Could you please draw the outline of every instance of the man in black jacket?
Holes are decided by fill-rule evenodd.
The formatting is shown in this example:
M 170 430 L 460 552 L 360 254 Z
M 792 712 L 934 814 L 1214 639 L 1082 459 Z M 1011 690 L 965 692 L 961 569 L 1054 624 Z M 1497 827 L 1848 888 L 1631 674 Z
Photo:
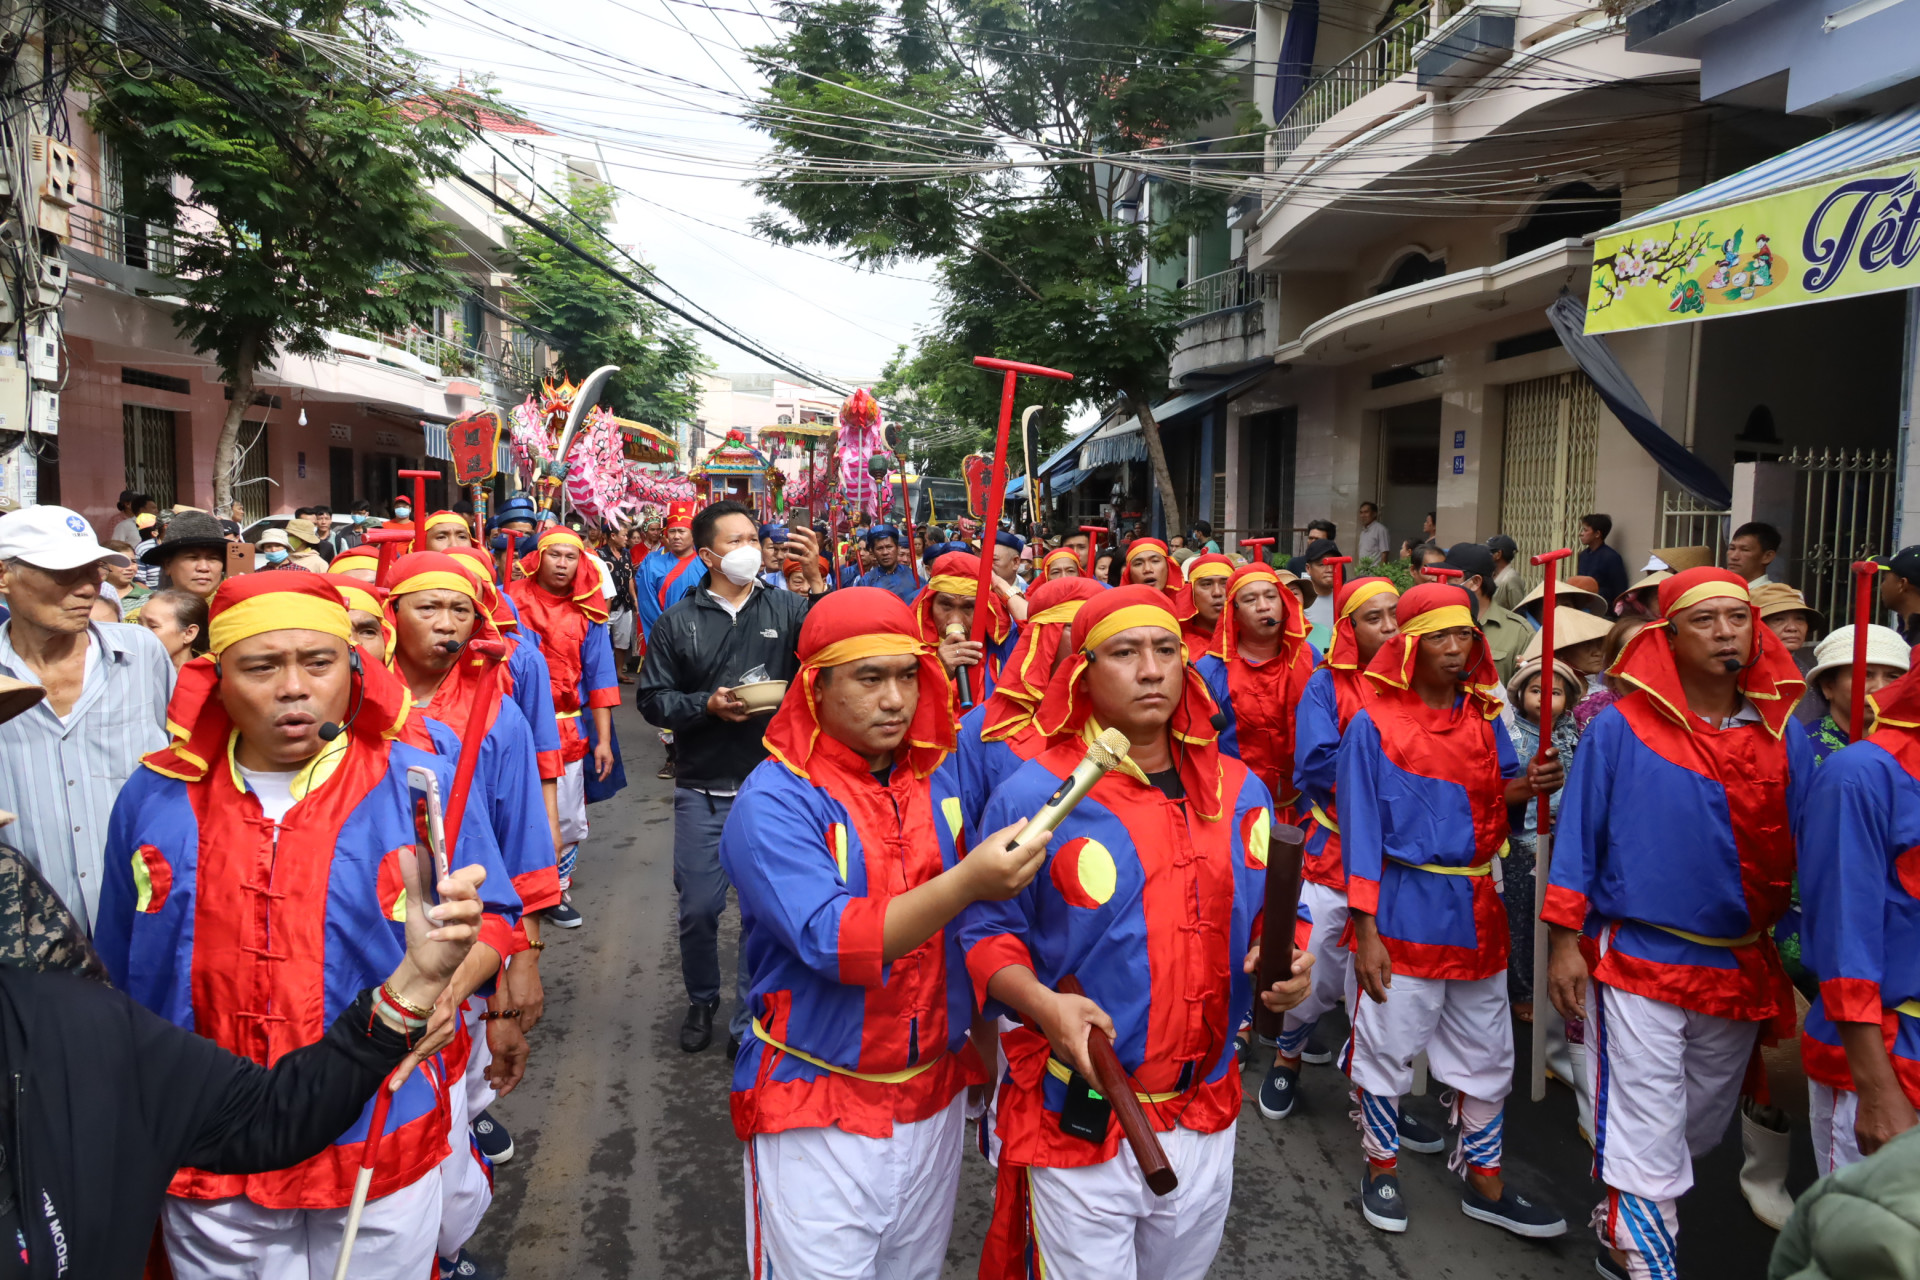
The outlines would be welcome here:
M 693 542 L 707 573 L 696 588 L 663 612 L 650 634 L 637 691 L 638 708 L 649 723 L 674 733 L 677 757 L 673 876 L 678 897 L 681 957 L 689 1007 L 679 1038 L 683 1051 L 698 1052 L 709 1046 L 721 988 L 717 932 L 729 885 L 719 861 L 719 837 L 740 785 L 767 753 L 762 741 L 766 718 L 750 714 L 731 690 L 752 672 L 754 679 L 790 680 L 796 674 L 799 631 L 812 600 L 825 592 L 814 534 L 799 525 L 788 531 L 787 556 L 805 575 L 808 594 L 770 590 L 759 581 L 762 565 L 757 522 L 748 508 L 730 500 L 706 506 L 692 521 Z M 735 1049 L 748 1023 L 744 969 L 740 971 L 729 1032 Z

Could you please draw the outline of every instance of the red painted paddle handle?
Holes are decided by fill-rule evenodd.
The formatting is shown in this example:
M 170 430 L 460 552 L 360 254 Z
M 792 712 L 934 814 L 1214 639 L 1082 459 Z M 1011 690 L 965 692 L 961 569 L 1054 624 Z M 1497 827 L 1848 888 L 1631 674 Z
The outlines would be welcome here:
M 982 368 L 1022 375 L 1040 376 L 1064 380 L 1072 380 L 1074 375 L 1069 372 L 1053 369 L 1048 367 L 991 357 L 975 356 L 972 364 Z
M 1347 556 L 1328 556 L 1323 558 L 1322 563 L 1333 565 L 1333 591 L 1337 595 L 1343 585 L 1344 575 L 1344 566 L 1353 563 L 1353 557 Z
M 413 503 L 413 550 L 422 549 L 421 533 L 426 515 L 425 506 L 425 482 L 429 479 L 442 479 L 442 473 L 438 471 L 402 469 L 397 472 L 398 477 L 412 479 Z
M 1541 636 L 1543 657 L 1540 681 L 1541 699 L 1539 737 L 1534 760 L 1543 760 L 1551 744 L 1552 704 L 1552 685 L 1549 681 L 1554 660 L 1554 616 L 1559 562 L 1572 556 L 1572 551 L 1564 548 L 1531 556 L 1530 563 L 1547 568 L 1543 583 L 1543 607 Z M 1549 832 L 1551 819 L 1550 796 L 1542 795 L 1537 798 L 1536 824 L 1538 833 L 1543 835 Z
M 1106 526 L 1094 525 L 1079 526 L 1079 531 L 1088 534 L 1090 538 L 1089 552 L 1083 564 L 1081 577 L 1089 577 L 1093 575 L 1095 562 L 1097 561 L 1100 542 L 1109 532 Z
M 1852 688 L 1850 702 L 1850 741 L 1859 741 L 1866 736 L 1865 713 L 1868 628 L 1871 622 L 1876 579 L 1881 567 L 1873 561 L 1857 561 L 1851 567 L 1856 586 L 1854 631 L 1852 661 Z

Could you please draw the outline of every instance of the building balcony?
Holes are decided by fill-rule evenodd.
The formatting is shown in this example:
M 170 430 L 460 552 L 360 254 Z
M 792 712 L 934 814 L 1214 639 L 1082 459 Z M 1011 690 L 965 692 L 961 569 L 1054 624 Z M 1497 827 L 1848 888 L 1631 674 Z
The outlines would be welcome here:
M 1431 26 L 1431 9 L 1419 9 L 1384 31 L 1339 62 L 1316 71 L 1297 100 L 1269 136 L 1270 165 L 1279 163 L 1298 150 L 1316 130 L 1379 88 L 1414 70 L 1416 50 Z
M 1181 291 L 1189 314 L 1182 325 L 1170 363 L 1169 378 L 1176 386 L 1193 373 L 1229 370 L 1264 360 L 1269 353 L 1267 311 L 1277 297 L 1276 280 L 1270 274 L 1249 272 L 1242 264 L 1194 281 Z

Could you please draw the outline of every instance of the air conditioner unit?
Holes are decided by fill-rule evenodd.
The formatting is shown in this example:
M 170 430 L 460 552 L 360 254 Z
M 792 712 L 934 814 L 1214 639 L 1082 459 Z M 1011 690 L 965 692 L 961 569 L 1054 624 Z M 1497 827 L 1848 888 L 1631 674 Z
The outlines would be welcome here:
M 39 305 L 52 308 L 60 306 L 69 282 L 69 265 L 65 260 L 57 258 L 43 258 L 38 261 L 37 279 L 34 283 L 36 298 Z
M 41 389 L 32 392 L 30 425 L 31 431 L 51 435 L 58 435 L 60 414 L 60 394 L 56 391 Z
M 35 323 L 35 331 L 25 336 L 26 359 L 29 375 L 35 382 L 56 383 L 60 380 L 61 328 L 58 317 L 44 316 Z

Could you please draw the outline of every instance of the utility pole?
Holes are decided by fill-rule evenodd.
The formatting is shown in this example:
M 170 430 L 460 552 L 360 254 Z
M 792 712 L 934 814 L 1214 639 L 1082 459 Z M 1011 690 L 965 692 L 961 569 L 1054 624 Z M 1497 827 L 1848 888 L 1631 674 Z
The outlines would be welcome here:
M 36 0 L 0 0 L 0 129 L 0 501 L 26 506 L 42 499 L 42 464 L 56 462 L 65 351 L 60 314 L 70 278 L 61 247 L 70 241 L 78 198 L 76 156 L 69 143 L 66 101 L 61 91 L 64 50 L 48 34 L 45 8 Z

